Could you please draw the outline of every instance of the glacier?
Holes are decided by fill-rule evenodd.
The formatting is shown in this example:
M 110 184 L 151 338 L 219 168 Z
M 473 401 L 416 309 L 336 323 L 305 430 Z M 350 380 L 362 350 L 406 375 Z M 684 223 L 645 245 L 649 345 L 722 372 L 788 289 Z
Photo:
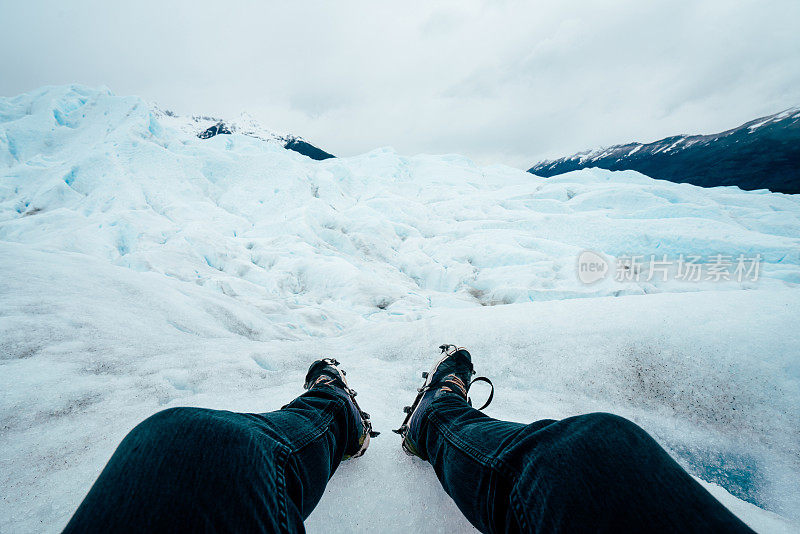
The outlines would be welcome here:
M 465 532 L 473 530 L 441 489 L 430 466 L 402 454 L 394 429 L 441 342 L 457 343 L 471 349 L 479 372 L 493 379 L 497 390 L 489 416 L 523 422 L 600 410 L 615 412 L 639 423 L 731 510 L 760 532 L 791 532 L 799 529 L 800 427 L 800 197 L 728 187 L 704 188 L 656 180 L 632 171 L 581 170 L 546 179 L 500 165 L 482 167 L 459 155 L 401 156 L 388 147 L 353 157 L 314 161 L 268 140 L 236 133 L 203 139 L 137 96 L 117 96 L 106 89 L 71 85 L 46 87 L 0 101 L 0 479 L 5 494 L 0 506 L 0 532 L 54 532 L 62 528 L 125 433 L 142 419 L 164 408 L 184 405 L 257 412 L 277 409 L 302 391 L 303 376 L 311 360 L 327 354 L 340 360 L 380 435 L 363 458 L 341 465 L 306 525 L 310 532 L 359 530 Z M 762 260 L 758 280 L 685 281 L 645 276 L 634 282 L 608 277 L 594 284 L 580 283 L 575 261 L 587 249 L 615 259 L 626 255 L 757 255 Z

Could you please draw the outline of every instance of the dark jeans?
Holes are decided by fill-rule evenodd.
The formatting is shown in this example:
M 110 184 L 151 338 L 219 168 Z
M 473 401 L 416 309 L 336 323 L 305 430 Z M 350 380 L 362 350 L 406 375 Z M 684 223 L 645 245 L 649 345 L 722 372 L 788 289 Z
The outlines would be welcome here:
M 607 413 L 593 413 L 560 420 L 542 420 L 526 425 L 493 419 L 470 407 L 457 394 L 441 395 L 432 402 L 425 416 L 427 420 L 415 442 L 432 465 L 443 487 L 471 523 L 484 532 L 753 532 L 716 500 L 669 456 L 648 433 L 627 419 Z
M 557 421 L 546 420 L 527 425 L 494 420 L 474 409 L 456 395 L 443 395 L 431 404 L 417 443 L 429 458 L 445 490 L 473 525 L 485 532 L 619 531 L 749 532 L 748 528 L 687 474 L 646 432 L 627 420 L 610 414 L 590 414 Z M 310 390 L 280 411 L 257 415 L 181 407 L 160 412 L 140 424 L 124 439 L 66 528 L 65 532 L 146 531 L 303 532 L 303 521 L 318 502 L 344 451 L 357 439 L 358 427 L 345 397 L 329 387 Z
M 173 408 L 155 414 L 134 428 L 123 440 L 67 526 L 64 532 L 304 532 L 303 522 L 319 501 L 330 478 L 338 466 L 345 451 L 352 448 L 360 427 L 347 405 L 347 396 L 336 389 L 324 387 L 310 390 L 280 410 L 264 414 L 246 414 L 195 408 Z

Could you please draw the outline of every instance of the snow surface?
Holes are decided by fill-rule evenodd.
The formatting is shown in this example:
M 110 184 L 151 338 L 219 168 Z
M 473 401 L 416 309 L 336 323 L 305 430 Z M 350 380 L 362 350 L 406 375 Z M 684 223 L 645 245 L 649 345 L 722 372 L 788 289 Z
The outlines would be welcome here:
M 404 157 L 384 148 L 356 157 L 316 162 L 272 143 L 236 133 L 204 140 L 170 122 L 144 101 L 82 86 L 47 87 L 0 102 L 0 468 L 2 532 L 53 532 L 62 528 L 123 436 L 140 420 L 166 407 L 191 405 L 243 411 L 273 411 L 298 394 L 309 362 L 325 354 L 338 357 L 381 435 L 363 458 L 342 464 L 306 525 L 310 531 L 471 531 L 426 464 L 402 454 L 395 429 L 441 342 L 469 346 L 479 371 L 493 379 L 497 389 L 490 416 L 522 422 L 601 410 L 620 413 L 643 426 L 733 511 L 761 532 L 792 532 L 800 528 L 800 412 L 800 199 L 787 195 L 657 181 L 632 171 L 583 170 L 546 179 L 503 166 L 481 167 L 458 155 Z M 690 283 L 674 281 L 581 283 L 576 276 L 576 257 L 587 248 L 607 255 L 761 255 L 764 260 L 759 281 Z

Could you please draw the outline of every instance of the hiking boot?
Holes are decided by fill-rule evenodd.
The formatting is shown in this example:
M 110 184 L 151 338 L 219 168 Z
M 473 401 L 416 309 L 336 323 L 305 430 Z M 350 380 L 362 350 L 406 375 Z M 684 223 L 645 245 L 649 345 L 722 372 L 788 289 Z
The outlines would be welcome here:
M 347 385 L 346 372 L 338 368 L 339 362 L 332 358 L 323 358 L 312 363 L 305 378 L 304 389 L 309 390 L 322 387 L 329 387 L 338 389 L 346 393 L 351 411 L 355 417 L 356 421 L 360 422 L 359 436 L 356 446 L 345 452 L 342 461 L 361 456 L 366 452 L 370 439 L 378 436 L 379 432 L 373 432 L 369 414 L 361 410 L 355 400 L 356 392 Z
M 487 378 L 482 377 L 471 378 L 475 374 L 470 353 L 464 348 L 449 344 L 439 346 L 443 355 L 430 371 L 421 373 L 425 381 L 418 390 L 418 394 L 411 406 L 405 406 L 404 411 L 407 415 L 401 427 L 392 431 L 403 436 L 402 447 L 407 454 L 426 459 L 420 452 L 414 441 L 419 435 L 426 409 L 433 400 L 443 395 L 456 395 L 466 400 L 471 407 L 472 403 L 468 396 L 468 391 L 472 384 L 478 381 L 488 383 L 491 387 L 491 392 L 487 401 L 479 410 L 486 408 L 492 402 L 494 391 L 493 383 Z

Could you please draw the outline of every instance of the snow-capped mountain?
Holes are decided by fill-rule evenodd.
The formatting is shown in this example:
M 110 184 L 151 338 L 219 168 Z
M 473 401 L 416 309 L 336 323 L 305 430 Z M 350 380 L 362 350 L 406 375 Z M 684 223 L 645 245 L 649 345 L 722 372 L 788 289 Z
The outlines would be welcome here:
M 708 135 L 681 135 L 669 137 L 652 143 L 631 143 L 592 150 L 550 161 L 543 161 L 533 166 L 528 172 L 541 176 L 548 177 L 583 168 L 597 167 L 612 170 L 634 170 L 655 178 L 707 187 L 720 186 L 737 186 L 745 190 L 768 189 L 775 192 L 800 193 L 800 106 L 773 115 L 753 120 L 733 129 L 721 133 Z
M 139 98 L 81 86 L 61 86 L 0 99 L 0 452 L 0 532 L 59 532 L 125 434 L 142 419 L 167 407 L 196 406 L 251 412 L 274 411 L 299 394 L 309 363 L 322 355 L 338 358 L 380 435 L 365 456 L 340 466 L 306 525 L 309 532 L 474 532 L 425 463 L 404 455 L 393 433 L 441 342 L 469 346 L 477 369 L 493 380 L 497 391 L 488 416 L 522 422 L 600 411 L 616 412 L 640 424 L 732 511 L 760 532 L 797 532 L 800 521 L 797 450 L 800 439 L 800 328 L 800 197 L 731 188 L 703 188 L 653 179 L 636 172 L 586 169 L 547 179 L 501 165 L 482 167 L 459 155 L 405 157 L 386 147 L 353 157 L 315 161 L 287 149 L 262 131 L 197 137 L 217 121 L 170 117 Z M 606 277 L 588 283 L 580 278 L 579 260 L 587 250 L 613 267 Z M 660 261 L 698 257 L 703 279 L 681 280 Z M 737 280 L 733 267 L 739 255 L 759 259 L 757 272 Z M 726 277 L 708 277 L 725 257 L 731 269 Z M 619 258 L 642 259 L 615 270 Z
M 206 116 L 196 115 L 189 117 L 180 116 L 169 110 L 163 110 L 153 105 L 153 113 L 161 122 L 188 133 L 193 134 L 202 139 L 208 139 L 216 135 L 236 133 L 276 144 L 304 155 L 316 160 L 321 160 L 336 157 L 309 143 L 302 138 L 294 135 L 276 132 L 265 127 L 247 113 L 242 113 L 237 119 L 229 120 Z

